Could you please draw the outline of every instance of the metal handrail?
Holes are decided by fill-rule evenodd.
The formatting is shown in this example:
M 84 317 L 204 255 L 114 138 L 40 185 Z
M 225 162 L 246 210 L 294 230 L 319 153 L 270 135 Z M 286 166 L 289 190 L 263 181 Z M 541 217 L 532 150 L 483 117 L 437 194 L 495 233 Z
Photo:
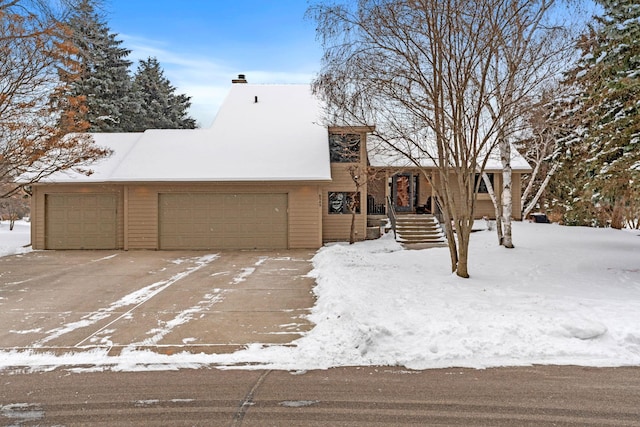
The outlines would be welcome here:
M 389 218 L 391 222 L 392 229 L 394 233 L 394 238 L 397 238 L 396 231 L 396 212 L 392 202 L 391 196 L 387 196 L 387 210 Z
M 442 207 L 440 203 L 439 198 L 435 197 L 434 196 L 435 203 L 434 203 L 436 208 L 434 214 L 434 215 L 440 224 L 444 223 L 444 217 Z

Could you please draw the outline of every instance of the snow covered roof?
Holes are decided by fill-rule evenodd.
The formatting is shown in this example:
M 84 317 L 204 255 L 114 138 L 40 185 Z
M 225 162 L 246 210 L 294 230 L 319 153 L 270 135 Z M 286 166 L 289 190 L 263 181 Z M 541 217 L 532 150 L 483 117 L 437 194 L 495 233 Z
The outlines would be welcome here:
M 92 135 L 97 145 L 111 149 L 114 154 L 89 166 L 93 173 L 89 176 L 72 171 L 59 172 L 46 178 L 43 182 L 72 183 L 141 182 L 297 181 L 331 181 L 327 126 L 323 124 L 323 105 L 311 92 L 310 85 L 259 85 L 242 83 L 233 85 L 210 128 L 190 130 L 148 130 L 142 133 L 97 133 Z M 369 144 L 369 161 L 372 166 L 389 167 L 413 167 L 412 163 L 397 153 L 381 150 L 372 138 Z M 514 171 L 531 171 L 530 165 L 514 148 L 512 152 L 512 167 Z M 487 165 L 487 170 L 502 170 L 499 157 L 493 154 Z M 434 166 L 427 158 L 421 162 L 424 167 Z
M 90 166 L 94 173 L 89 177 L 73 172 L 56 173 L 44 182 L 151 182 L 174 181 L 192 182 L 225 181 L 331 181 L 327 128 L 321 124 L 322 104 L 312 95 L 310 85 L 268 85 L 234 84 L 219 111 L 211 128 L 191 130 L 148 130 L 143 133 L 92 134 L 97 145 L 110 148 L 114 151 L 113 155 Z
M 409 168 L 417 167 L 404 155 L 383 146 L 372 138 L 368 142 L 368 154 L 370 165 L 376 167 Z M 524 157 L 512 146 L 511 153 L 511 166 L 513 171 L 520 172 L 531 172 L 532 169 Z M 497 147 L 490 155 L 487 161 L 485 171 L 502 171 L 503 168 Z M 423 154 L 416 152 L 414 157 L 418 159 L 421 166 L 427 168 L 435 168 L 436 166 L 433 160 Z M 416 151 L 414 147 L 413 151 Z

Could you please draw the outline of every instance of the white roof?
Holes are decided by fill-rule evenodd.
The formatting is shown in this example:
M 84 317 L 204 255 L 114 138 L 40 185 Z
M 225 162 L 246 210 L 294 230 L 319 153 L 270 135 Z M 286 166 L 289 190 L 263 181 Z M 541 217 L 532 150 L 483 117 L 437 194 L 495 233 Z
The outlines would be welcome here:
M 417 166 L 404 155 L 398 152 L 385 147 L 380 143 L 371 138 L 368 144 L 368 154 L 370 165 L 376 167 L 409 168 L 413 168 Z M 532 169 L 524 157 L 512 145 L 511 154 L 511 167 L 513 171 L 522 172 L 531 172 Z M 485 167 L 485 171 L 502 171 L 503 169 L 499 153 L 497 148 L 490 154 Z M 415 157 L 421 167 L 428 168 L 436 168 L 435 162 L 425 154 L 418 153 L 414 146 L 406 149 L 416 152 Z M 435 153 L 435 146 L 432 151 Z
M 143 133 L 96 133 L 91 135 L 97 145 L 112 150 L 114 154 L 89 166 L 93 173 L 89 176 L 72 171 L 59 172 L 46 178 L 43 182 L 74 183 L 137 182 L 207 182 L 230 181 L 331 181 L 327 126 L 323 124 L 323 110 L 321 102 L 312 94 L 310 85 L 271 85 L 233 84 L 210 129 L 188 130 L 148 130 Z M 415 167 L 410 161 L 397 153 L 379 149 L 372 137 L 369 144 L 369 161 L 372 166 L 389 167 Z M 511 168 L 516 171 L 531 171 L 530 165 L 514 148 Z M 487 170 L 502 170 L 499 157 L 493 155 L 487 165 Z M 422 167 L 434 167 L 433 162 L 424 158 L 421 162 Z
M 222 106 L 211 128 L 190 130 L 148 130 L 143 133 L 92 134 L 97 145 L 112 149 L 115 154 L 90 166 L 94 173 L 88 177 L 71 171 L 53 175 L 44 182 L 151 182 L 174 181 L 194 182 L 217 181 L 331 181 L 327 127 L 322 125 L 322 108 L 318 100 L 313 96 L 309 85 L 268 85 L 234 84 Z

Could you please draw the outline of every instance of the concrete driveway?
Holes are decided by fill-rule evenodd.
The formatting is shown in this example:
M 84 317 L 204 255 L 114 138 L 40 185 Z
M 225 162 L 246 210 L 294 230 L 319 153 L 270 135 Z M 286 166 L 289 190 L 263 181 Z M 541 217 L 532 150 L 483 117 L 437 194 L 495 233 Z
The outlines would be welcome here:
M 160 252 L 148 251 L 47 251 L 0 258 L 0 350 L 31 349 L 60 353 L 100 347 L 109 348 L 111 355 L 117 355 L 124 349 L 149 349 L 168 354 L 180 351 L 214 353 L 231 352 L 251 343 L 284 344 L 298 338 L 313 326 L 305 318 L 315 301 L 311 291 L 315 281 L 307 276 L 313 251 L 291 250 L 287 251 Z

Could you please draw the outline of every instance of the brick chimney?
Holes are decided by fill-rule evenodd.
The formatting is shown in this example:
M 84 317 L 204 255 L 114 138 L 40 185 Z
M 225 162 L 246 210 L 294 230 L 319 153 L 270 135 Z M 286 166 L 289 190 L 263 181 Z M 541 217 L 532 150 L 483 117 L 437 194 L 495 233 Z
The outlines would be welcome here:
M 232 84 L 246 84 L 247 82 L 245 74 L 238 74 L 238 75 L 237 79 L 232 79 Z

